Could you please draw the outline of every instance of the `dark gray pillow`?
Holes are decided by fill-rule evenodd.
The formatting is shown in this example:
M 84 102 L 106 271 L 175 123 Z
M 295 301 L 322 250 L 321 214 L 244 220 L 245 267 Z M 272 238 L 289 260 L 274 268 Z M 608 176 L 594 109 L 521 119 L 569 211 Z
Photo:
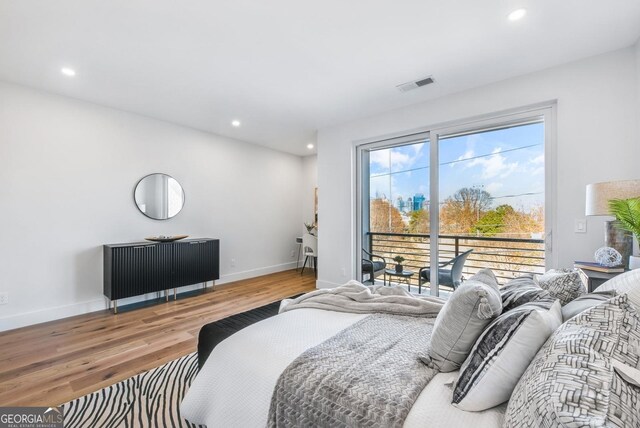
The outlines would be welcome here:
M 435 321 L 429 346 L 426 353 L 420 355 L 421 360 L 430 367 L 435 368 L 442 372 L 450 372 L 458 369 L 467 357 L 476 340 L 488 323 L 502 311 L 502 302 L 495 275 L 489 270 L 485 269 L 479 272 L 461 285 L 456 289 L 439 313 Z
M 500 290 L 504 313 L 519 306 L 527 303 L 537 301 L 543 299 L 551 299 L 551 294 L 539 286 L 531 276 L 521 276 L 507 282 Z
M 595 292 L 578 297 L 564 306 L 562 308 L 563 321 L 567 321 L 582 312 L 600 304 L 618 295 L 614 289 L 609 291 Z

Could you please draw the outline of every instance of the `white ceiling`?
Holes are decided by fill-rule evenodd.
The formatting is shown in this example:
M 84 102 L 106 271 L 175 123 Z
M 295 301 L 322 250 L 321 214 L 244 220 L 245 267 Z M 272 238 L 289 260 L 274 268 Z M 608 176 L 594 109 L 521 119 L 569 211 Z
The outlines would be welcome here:
M 192 0 L 184 1 L 154 0 L 0 0 L 0 79 L 10 81 L 302 155 L 310 154 L 305 145 L 313 140 L 318 129 L 592 55 L 632 45 L 640 36 L 640 0 L 549 0 L 326 0 L 313 2 L 297 0 Z M 396 85 L 433 74 L 437 83 L 408 93 L 398 92 Z M 519 22 L 506 20 L 507 13 L 524 5 L 530 13 Z M 62 66 L 74 67 L 78 74 L 71 79 L 59 73 Z M 242 120 L 242 126 L 234 129 L 229 123 L 234 119 Z

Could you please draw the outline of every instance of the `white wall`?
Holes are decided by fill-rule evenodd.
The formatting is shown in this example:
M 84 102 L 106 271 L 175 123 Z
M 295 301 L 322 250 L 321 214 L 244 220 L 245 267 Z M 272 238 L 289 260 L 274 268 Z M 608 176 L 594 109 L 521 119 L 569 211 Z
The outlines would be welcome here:
M 303 203 L 302 208 L 302 220 L 301 225 L 305 231 L 303 223 L 313 223 L 315 214 L 314 209 L 315 188 L 318 186 L 317 176 L 318 178 L 317 163 L 317 156 L 315 155 L 304 157 L 302 161 L 303 163 L 303 182 L 302 199 Z
M 9 304 L 0 306 L 0 330 L 105 308 L 106 304 L 102 292 L 102 244 L 138 241 L 153 235 L 189 234 L 194 237 L 220 238 L 221 242 L 221 283 L 294 267 L 295 261 L 291 254 L 301 227 L 302 158 L 238 141 L 103 107 L 0 82 L 0 292 L 9 292 Z M 175 218 L 165 221 L 152 220 L 139 213 L 133 201 L 134 187 L 140 178 L 152 172 L 168 173 L 180 182 L 186 192 L 186 205 Z
M 327 287 L 342 283 L 355 276 L 354 237 L 354 141 L 403 132 L 409 130 L 557 99 L 557 200 L 555 204 L 558 228 L 554 231 L 554 248 L 560 266 L 571 266 L 574 259 L 591 259 L 595 250 L 603 244 L 603 219 L 589 218 L 587 234 L 574 234 L 574 218 L 584 218 L 586 184 L 605 180 L 638 178 L 637 162 L 640 157 L 638 122 L 639 112 L 635 47 L 622 50 L 511 79 L 376 116 L 318 131 L 318 180 L 321 191 L 319 210 L 322 232 L 319 242 L 319 287 Z M 347 275 L 341 275 L 344 267 Z

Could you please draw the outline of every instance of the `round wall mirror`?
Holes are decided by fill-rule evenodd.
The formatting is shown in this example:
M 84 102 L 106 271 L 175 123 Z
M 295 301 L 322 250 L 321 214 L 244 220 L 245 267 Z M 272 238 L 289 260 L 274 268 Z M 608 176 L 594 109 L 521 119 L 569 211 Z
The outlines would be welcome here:
M 146 176 L 141 179 L 136 186 L 134 194 L 135 203 L 140 211 L 149 218 L 160 220 L 165 220 L 173 217 L 179 213 L 183 207 L 185 199 L 184 191 L 179 183 L 172 177 L 168 175 L 159 173 L 155 173 Z

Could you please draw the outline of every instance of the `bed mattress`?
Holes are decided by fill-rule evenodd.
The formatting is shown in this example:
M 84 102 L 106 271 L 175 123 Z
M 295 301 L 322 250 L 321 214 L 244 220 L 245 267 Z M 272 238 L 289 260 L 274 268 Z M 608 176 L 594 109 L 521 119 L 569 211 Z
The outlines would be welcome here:
M 307 349 L 318 345 L 368 315 L 337 312 L 313 309 L 297 309 L 256 323 L 242 330 L 223 341 L 215 347 L 193 383 L 181 406 L 181 414 L 192 423 L 205 424 L 210 428 L 219 427 L 266 427 L 272 394 L 278 378 L 288 365 Z M 473 426 L 477 428 L 500 427 L 504 417 L 505 405 L 481 412 L 466 412 L 453 407 L 450 403 L 452 392 L 448 384 L 457 377 L 457 372 L 439 374 L 425 387 L 412 408 L 404 424 L 407 428 L 428 427 Z

